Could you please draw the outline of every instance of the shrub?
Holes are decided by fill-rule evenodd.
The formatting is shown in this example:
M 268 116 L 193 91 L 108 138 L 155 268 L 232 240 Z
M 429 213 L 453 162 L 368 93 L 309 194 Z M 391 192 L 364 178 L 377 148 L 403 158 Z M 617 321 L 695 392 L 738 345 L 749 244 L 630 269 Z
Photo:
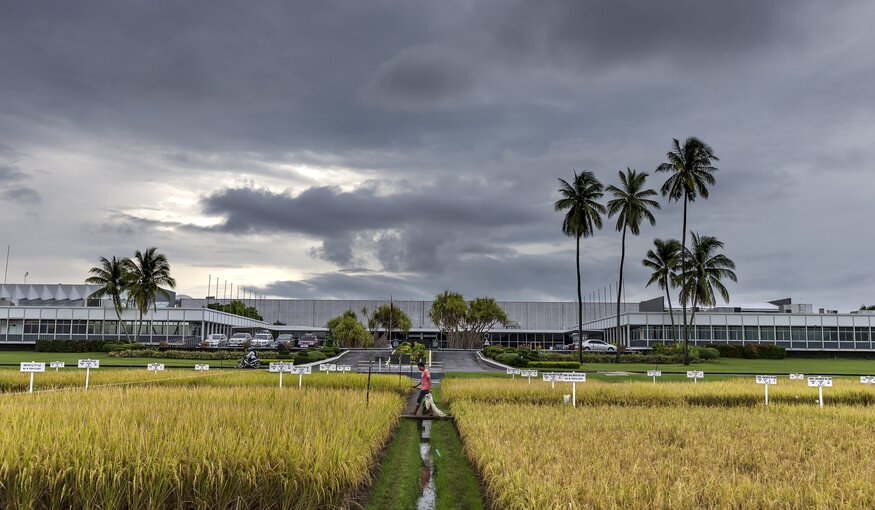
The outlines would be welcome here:
M 757 345 L 757 350 L 758 354 L 761 359 L 786 359 L 786 350 L 783 346 L 764 344 Z
M 102 340 L 36 340 L 35 345 L 35 351 L 40 352 L 98 352 L 102 351 L 106 342 Z
M 499 346 L 491 345 L 484 348 L 483 351 L 484 356 L 494 359 L 496 356 L 503 353 L 504 349 Z
M 297 354 L 294 358 L 294 364 L 303 364 L 320 361 L 327 359 L 329 356 L 322 352 L 317 350 L 311 351 L 304 351 Z
M 715 360 L 720 358 L 720 354 L 719 350 L 713 348 L 705 347 L 699 347 L 698 350 L 698 357 L 704 360 Z
M 556 352 L 545 351 L 541 351 L 539 355 L 539 361 L 577 361 L 577 354 L 568 354 Z
M 148 348 L 144 349 L 129 349 L 110 352 L 109 355 L 113 357 L 124 358 L 153 358 L 176 359 L 211 360 L 234 360 L 239 359 L 243 354 L 239 351 L 229 351 L 225 350 L 211 351 L 205 351 L 167 350 L 162 351 L 154 348 Z M 261 351 L 258 355 L 263 358 L 276 358 L 278 355 L 276 351 Z
M 575 361 L 533 361 L 528 363 L 528 368 L 551 369 L 576 369 L 580 368 L 581 364 Z
M 738 345 L 728 344 L 715 344 L 711 343 L 706 345 L 706 347 L 711 348 L 717 349 L 719 352 L 721 357 L 726 358 L 744 358 L 744 352 L 742 346 Z
M 506 352 L 499 355 L 495 359 L 500 363 L 516 367 L 524 367 L 528 365 L 528 361 L 522 357 L 519 353 L 510 353 Z
M 744 358 L 749 359 L 759 359 L 759 350 L 757 344 L 746 344 L 743 349 L 744 354 Z

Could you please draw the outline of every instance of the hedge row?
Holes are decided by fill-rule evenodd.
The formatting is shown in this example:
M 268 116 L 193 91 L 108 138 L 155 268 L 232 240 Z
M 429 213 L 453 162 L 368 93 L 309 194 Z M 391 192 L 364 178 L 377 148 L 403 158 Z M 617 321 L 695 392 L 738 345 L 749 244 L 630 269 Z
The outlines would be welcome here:
M 757 344 L 749 343 L 744 345 L 724 344 L 709 344 L 705 347 L 716 349 L 722 357 L 756 359 L 786 359 L 786 349 L 782 346 L 767 344 Z
M 581 365 L 579 362 L 569 361 L 533 361 L 528 363 L 528 368 L 547 369 L 579 369 Z

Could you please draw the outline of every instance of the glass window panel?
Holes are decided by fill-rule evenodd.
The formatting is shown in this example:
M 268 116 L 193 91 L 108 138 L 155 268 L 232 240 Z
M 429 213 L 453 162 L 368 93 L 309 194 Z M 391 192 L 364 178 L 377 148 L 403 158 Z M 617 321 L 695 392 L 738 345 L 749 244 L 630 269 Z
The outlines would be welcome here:
M 713 328 L 713 336 L 714 340 L 727 340 L 727 326 L 720 326 L 716 325 L 711 328 Z
M 5 319 L 0 319 L 0 335 L 4 335 L 7 334 L 8 321 Z
M 810 342 L 819 342 L 823 340 L 823 335 L 822 328 L 818 326 L 808 326 L 807 329 L 807 340 Z
M 742 331 L 743 331 L 741 326 L 729 326 L 729 341 L 742 341 Z
M 96 321 L 88 321 L 87 332 L 90 335 L 101 335 L 102 333 L 103 321 L 99 321 L 95 320 Z
M 775 337 L 778 342 L 785 342 L 791 339 L 790 326 L 775 326 Z
M 839 340 L 843 342 L 852 342 L 854 339 L 854 328 L 850 327 L 839 327 Z
M 55 331 L 55 321 L 48 319 L 43 319 L 40 323 L 40 334 L 50 335 L 54 335 Z
M 744 341 L 751 341 L 756 342 L 760 340 L 759 335 L 759 328 L 756 326 L 744 326 Z
M 708 341 L 712 340 L 711 330 L 710 326 L 696 326 L 695 328 L 696 334 L 696 338 L 703 340 Z
M 68 320 L 57 320 L 56 331 L 59 334 L 69 334 L 71 331 L 71 327 L 72 321 Z
M 760 326 L 759 329 L 760 337 L 761 341 L 776 341 L 775 328 L 772 326 Z
M 838 329 L 835 327 L 823 327 L 823 341 L 838 341 Z
M 806 331 L 805 327 L 798 326 L 794 326 L 790 328 L 791 330 L 791 336 L 793 341 L 795 342 L 799 341 L 804 342 L 806 339 Z
M 39 330 L 39 320 L 33 319 L 29 319 L 24 321 L 24 334 L 38 334 Z
M 869 328 L 861 328 L 859 327 L 855 329 L 855 340 L 858 342 L 868 342 L 870 337 L 869 334 Z

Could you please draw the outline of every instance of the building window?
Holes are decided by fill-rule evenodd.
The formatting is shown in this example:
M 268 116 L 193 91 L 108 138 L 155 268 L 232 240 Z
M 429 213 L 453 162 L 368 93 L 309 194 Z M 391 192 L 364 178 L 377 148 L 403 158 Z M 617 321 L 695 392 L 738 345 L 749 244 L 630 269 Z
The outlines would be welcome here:
M 743 331 L 741 326 L 729 326 L 729 339 L 730 343 L 740 342 L 743 340 L 742 335 L 742 331 Z
M 103 326 L 102 331 L 104 335 L 118 335 L 118 321 L 112 321 L 108 320 L 103 322 Z
M 695 328 L 696 338 L 700 340 L 707 341 L 711 341 L 712 339 L 710 326 L 696 326 Z
M 73 320 L 72 323 L 72 329 L 71 333 L 75 335 L 85 335 L 87 331 L 87 320 Z
M 819 342 L 823 340 L 823 335 L 822 328 L 818 326 L 808 326 L 807 329 L 807 340 L 810 342 Z
M 55 320 L 41 320 L 40 325 L 40 335 L 54 335 L 55 331 Z
M 775 329 L 773 326 L 760 326 L 759 331 L 761 341 L 765 341 L 772 342 L 776 340 Z
M 857 327 L 855 330 L 855 339 L 858 343 L 862 342 L 867 343 L 870 341 L 870 333 L 869 328 L 861 327 Z
M 791 339 L 790 327 L 786 326 L 775 326 L 775 337 L 776 341 L 781 342 L 789 342 Z
M 87 330 L 88 335 L 102 335 L 103 324 L 101 323 L 104 321 L 99 321 L 95 320 L 88 323 Z
M 716 325 L 712 327 L 713 329 L 714 341 L 727 341 L 727 326 L 718 326 Z
M 834 327 L 823 327 L 823 340 L 826 341 L 833 342 L 838 341 L 838 328 Z
M 72 321 L 68 320 L 58 320 L 56 327 L 56 334 L 69 335 L 71 331 L 71 327 Z
M 744 326 L 744 341 L 749 342 L 757 342 L 760 340 L 759 333 L 759 328 L 756 326 Z
M 39 320 L 30 319 L 24 321 L 24 334 L 39 334 Z
M 5 319 L 0 319 L 0 335 L 6 335 L 7 333 L 8 321 Z

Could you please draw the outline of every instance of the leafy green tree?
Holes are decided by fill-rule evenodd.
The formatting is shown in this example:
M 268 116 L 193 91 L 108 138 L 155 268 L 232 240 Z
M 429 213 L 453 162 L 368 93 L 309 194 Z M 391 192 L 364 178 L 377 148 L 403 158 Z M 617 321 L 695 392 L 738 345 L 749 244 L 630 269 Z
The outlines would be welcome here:
M 648 250 L 646 257 L 642 262 L 644 266 L 652 270 L 650 278 L 646 284 L 646 286 L 656 283 L 660 289 L 665 291 L 669 309 L 672 328 L 672 339 L 676 340 L 677 331 L 673 315 L 673 310 L 671 298 L 671 289 L 674 285 L 677 278 L 676 272 L 680 264 L 681 250 L 681 243 L 674 239 L 665 240 L 654 239 L 654 249 Z
M 626 172 L 619 171 L 620 186 L 609 185 L 605 190 L 615 197 L 607 202 L 608 217 L 618 216 L 615 230 L 622 232 L 621 243 L 621 252 L 616 310 L 617 317 L 616 332 L 616 339 L 618 346 L 622 339 L 620 319 L 623 284 L 626 234 L 627 230 L 637 236 L 640 232 L 640 226 L 643 221 L 649 221 L 650 225 L 655 225 L 656 220 L 650 209 L 660 209 L 659 203 L 649 197 L 657 196 L 656 190 L 645 188 L 647 172 L 639 173 L 633 169 L 627 168 Z M 619 361 L 620 349 L 617 349 L 617 361 Z
M 572 183 L 560 178 L 560 199 L 554 203 L 554 211 L 567 211 L 562 224 L 562 231 L 565 235 L 576 238 L 577 299 L 578 305 L 578 349 L 579 361 L 583 361 L 582 349 L 583 335 L 582 331 L 583 317 L 583 306 L 581 284 L 580 259 L 580 243 L 581 237 L 591 237 L 594 233 L 596 228 L 602 229 L 602 216 L 606 211 L 605 207 L 598 201 L 604 196 L 602 184 L 597 180 L 592 172 L 586 171 L 579 174 L 575 171 Z
M 687 216 L 688 204 L 693 202 L 699 197 L 707 199 L 709 195 L 709 186 L 713 186 L 716 181 L 714 174 L 719 170 L 713 166 L 711 162 L 720 160 L 714 154 L 712 148 L 697 138 L 691 137 L 686 139 L 682 147 L 678 139 L 673 139 L 673 144 L 666 156 L 667 161 L 657 166 L 657 172 L 670 172 L 671 174 L 661 188 L 662 195 L 674 201 L 683 201 L 682 253 L 686 253 Z M 686 304 L 682 299 L 684 350 L 684 363 L 689 365 L 689 331 L 687 321 Z M 681 257 L 681 276 L 686 275 L 685 257 Z M 681 288 L 687 287 L 682 281 Z
M 691 248 L 686 251 L 686 272 L 678 279 L 686 284 L 681 290 L 681 300 L 691 304 L 692 314 L 690 323 L 692 324 L 698 305 L 711 306 L 716 306 L 716 297 L 715 289 L 727 304 L 730 298 L 728 290 L 723 283 L 724 278 L 737 282 L 737 277 L 734 271 L 735 263 L 725 255 L 718 252 L 724 248 L 724 243 L 712 236 L 701 236 L 697 233 L 691 232 Z
M 369 347 L 373 342 L 373 338 L 365 327 L 358 319 L 355 312 L 348 310 L 341 315 L 328 321 L 327 326 L 329 330 L 327 339 L 339 346 L 348 347 Z
M 243 301 L 235 299 L 226 304 L 218 303 L 212 303 L 207 305 L 207 308 L 244 317 L 252 318 L 258 320 L 263 320 L 263 318 L 255 307 L 246 305 Z
M 446 291 L 437 295 L 429 311 L 429 318 L 446 333 L 449 348 L 481 348 L 484 335 L 498 324 L 505 324 L 509 321 L 507 314 L 497 303 L 493 297 L 479 297 L 467 303 L 461 293 Z
M 123 305 L 121 295 L 126 291 L 130 277 L 127 271 L 130 260 L 126 258 L 119 260 L 114 256 L 110 259 L 100 257 L 100 266 L 93 267 L 88 271 L 92 275 L 84 281 L 88 284 L 101 286 L 88 297 L 92 299 L 98 299 L 107 296 L 111 298 L 118 320 L 119 325 L 126 339 L 130 344 L 131 338 L 120 315 Z
M 169 299 L 169 293 L 160 286 L 175 288 L 176 282 L 170 274 L 170 266 L 165 255 L 157 252 L 157 248 L 153 247 L 142 252 L 136 251 L 133 259 L 126 259 L 125 268 L 130 275 L 127 287 L 128 293 L 128 305 L 133 304 L 139 312 L 139 318 L 136 336 L 138 342 L 141 334 L 143 315 L 151 308 L 156 309 L 156 301 L 158 294 Z
M 368 319 L 368 327 L 372 332 L 377 330 L 401 332 L 405 337 L 413 325 L 407 314 L 397 306 L 385 304 L 374 310 L 373 314 Z

